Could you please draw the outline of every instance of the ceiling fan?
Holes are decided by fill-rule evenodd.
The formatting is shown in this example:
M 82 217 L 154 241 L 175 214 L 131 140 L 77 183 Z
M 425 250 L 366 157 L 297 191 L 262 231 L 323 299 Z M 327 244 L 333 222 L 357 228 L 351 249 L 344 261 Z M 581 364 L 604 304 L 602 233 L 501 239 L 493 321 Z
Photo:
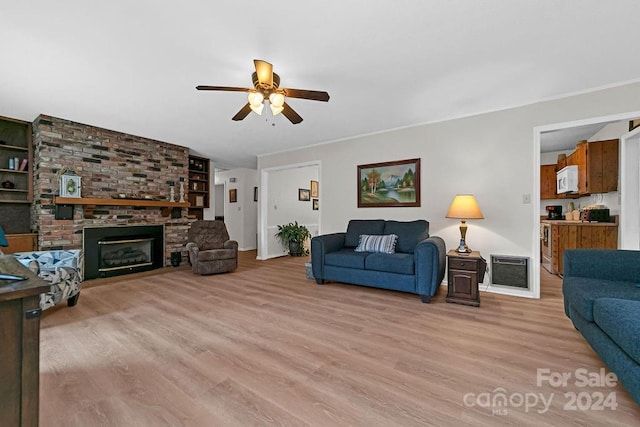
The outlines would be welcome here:
M 243 120 L 252 110 L 259 115 L 261 115 L 266 100 L 269 100 L 270 107 L 274 116 L 281 113 L 290 121 L 295 125 L 303 121 L 302 117 L 285 102 L 285 97 L 327 102 L 330 98 L 328 93 L 324 91 L 319 91 L 285 88 L 279 88 L 280 78 L 278 74 L 274 73 L 272 64 L 262 60 L 254 59 L 255 72 L 252 73 L 253 88 L 230 87 L 224 86 L 210 86 L 202 85 L 196 86 L 196 90 L 225 91 L 248 92 L 248 102 L 231 120 L 238 121 Z

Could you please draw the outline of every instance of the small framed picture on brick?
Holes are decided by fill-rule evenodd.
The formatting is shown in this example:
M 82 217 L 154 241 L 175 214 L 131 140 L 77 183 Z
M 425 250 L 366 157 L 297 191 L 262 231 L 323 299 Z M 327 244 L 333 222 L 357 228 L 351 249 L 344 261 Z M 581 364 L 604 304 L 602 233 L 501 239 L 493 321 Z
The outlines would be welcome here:
M 73 197 L 77 198 L 81 197 L 81 177 L 74 175 L 62 175 L 60 179 L 60 197 Z

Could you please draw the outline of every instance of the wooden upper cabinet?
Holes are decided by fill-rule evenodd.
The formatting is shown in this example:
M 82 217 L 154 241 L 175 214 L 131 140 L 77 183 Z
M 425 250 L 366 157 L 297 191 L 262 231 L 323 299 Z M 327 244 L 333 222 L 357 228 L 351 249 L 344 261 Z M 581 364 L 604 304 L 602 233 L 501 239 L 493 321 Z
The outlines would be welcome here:
M 579 158 L 580 156 L 578 152 L 578 149 L 576 148 L 577 149 L 566 157 L 566 166 L 577 165 L 579 164 Z M 576 145 L 577 148 L 580 144 L 580 143 Z M 558 170 L 560 169 L 562 168 L 558 168 Z
M 540 199 L 553 199 L 557 198 L 556 189 L 556 167 L 555 163 L 550 165 L 542 165 L 540 169 Z
M 588 194 L 587 187 L 588 175 L 587 148 L 589 143 L 585 141 L 576 145 L 576 150 L 572 153 L 572 157 L 574 162 L 573 164 L 578 166 L 578 194 Z
M 619 166 L 619 139 L 612 139 L 614 140 L 601 141 L 602 155 L 602 190 L 593 192 L 603 192 L 618 191 Z
M 576 149 L 577 161 L 579 172 L 579 193 L 583 195 L 595 193 L 601 193 L 617 191 L 618 187 L 618 173 L 619 163 L 618 159 L 619 147 L 619 140 L 616 139 L 591 142 L 584 142 L 577 145 Z

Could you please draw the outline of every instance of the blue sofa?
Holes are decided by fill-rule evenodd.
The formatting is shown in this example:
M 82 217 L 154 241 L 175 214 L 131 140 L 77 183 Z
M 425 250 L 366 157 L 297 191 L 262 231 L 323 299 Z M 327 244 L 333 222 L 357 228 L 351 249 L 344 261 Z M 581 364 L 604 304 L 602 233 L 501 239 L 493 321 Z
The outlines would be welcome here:
M 608 367 L 614 373 L 636 401 L 640 404 L 640 251 L 591 249 L 573 249 L 564 252 L 564 267 L 563 290 L 565 314 L 572 320 L 574 325 Z
M 427 303 L 437 292 L 445 274 L 445 258 L 446 250 L 444 240 L 436 236 L 429 236 L 429 224 L 426 220 L 406 221 L 377 220 L 350 220 L 346 232 L 315 236 L 311 241 L 312 272 L 317 284 L 323 284 L 326 280 L 387 289 L 412 293 L 420 295 L 423 302 Z M 356 252 L 362 235 L 376 236 L 394 234 L 398 237 L 392 254 L 373 251 Z

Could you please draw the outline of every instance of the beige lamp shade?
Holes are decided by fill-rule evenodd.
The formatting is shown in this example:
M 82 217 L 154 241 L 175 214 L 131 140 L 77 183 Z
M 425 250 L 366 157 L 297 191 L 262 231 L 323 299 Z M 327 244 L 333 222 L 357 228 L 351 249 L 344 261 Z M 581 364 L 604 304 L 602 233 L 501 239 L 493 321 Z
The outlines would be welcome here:
M 456 195 L 446 215 L 447 218 L 465 219 L 484 219 L 483 215 L 478 205 L 474 196 L 470 194 L 460 194 Z
M 459 246 L 456 252 L 461 253 L 467 253 L 471 252 L 466 243 L 466 234 L 467 230 L 466 219 L 483 219 L 483 215 L 478 205 L 474 196 L 469 194 L 459 194 L 461 195 L 456 195 L 446 215 L 447 218 L 455 218 L 461 220 L 460 229 L 461 237 Z

